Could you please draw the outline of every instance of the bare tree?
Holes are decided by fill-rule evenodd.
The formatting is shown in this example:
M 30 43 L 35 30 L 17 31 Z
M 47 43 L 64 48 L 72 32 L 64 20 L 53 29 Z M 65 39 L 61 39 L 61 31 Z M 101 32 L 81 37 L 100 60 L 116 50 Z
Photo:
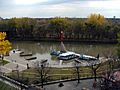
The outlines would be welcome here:
M 98 68 L 101 66 L 101 62 L 100 64 L 98 60 L 98 62 L 94 61 L 90 61 L 89 64 L 90 67 L 93 73 L 94 77 L 94 81 L 96 81 L 97 76 L 97 72 Z
M 79 67 L 80 69 L 80 64 L 79 60 L 75 60 L 74 66 L 75 68 L 74 74 L 78 75 L 77 76 L 78 83 L 80 83 L 80 71 Z
M 105 49 L 107 50 L 103 52 L 103 55 L 106 59 L 107 57 L 107 66 L 108 64 L 107 70 L 107 74 L 109 78 L 111 72 L 113 71 L 114 67 L 114 63 L 116 62 L 117 58 L 115 57 L 117 57 L 114 52 L 113 52 L 109 49 Z
M 47 64 L 47 60 L 40 60 L 42 61 L 37 61 L 35 65 L 35 69 L 37 70 L 38 74 L 37 76 L 41 79 L 39 79 L 40 81 L 42 89 L 45 81 L 46 82 L 47 82 L 50 76 L 49 77 L 50 68 L 48 62 Z
M 89 62 L 89 66 L 91 69 L 94 76 L 94 78 L 93 87 L 96 88 L 97 82 L 97 71 L 98 69 L 101 65 L 100 61 L 96 60 L 97 61 L 91 61 Z

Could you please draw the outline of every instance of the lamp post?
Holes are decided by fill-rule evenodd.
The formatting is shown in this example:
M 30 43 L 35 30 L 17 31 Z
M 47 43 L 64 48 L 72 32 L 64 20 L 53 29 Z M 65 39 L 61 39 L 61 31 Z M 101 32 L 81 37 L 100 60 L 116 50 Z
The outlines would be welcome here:
M 4 74 L 3 73 L 2 70 L 2 66 L 0 64 L 0 75 Z
M 79 61 L 75 59 L 75 67 L 77 71 L 77 78 L 79 84 L 80 82 L 80 74 L 79 74 L 80 62 Z
M 19 78 L 19 65 L 17 63 L 16 67 L 17 75 L 18 80 Z
M 41 74 L 40 72 L 41 76 L 41 86 L 43 89 L 43 64 L 41 64 Z
M 45 65 L 47 61 L 48 60 L 42 60 L 40 64 L 41 64 L 41 73 L 40 71 L 41 79 L 41 86 L 43 89 L 43 85 L 44 81 L 43 78 L 44 74 L 43 76 L 43 71 L 45 67 Z
M 59 87 L 63 87 L 64 85 L 61 81 L 61 77 L 60 75 L 60 80 L 58 86 Z

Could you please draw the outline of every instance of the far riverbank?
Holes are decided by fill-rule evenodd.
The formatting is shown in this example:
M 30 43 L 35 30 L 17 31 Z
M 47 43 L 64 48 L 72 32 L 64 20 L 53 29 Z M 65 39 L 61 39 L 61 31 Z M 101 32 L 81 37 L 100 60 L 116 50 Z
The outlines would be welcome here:
M 119 42 L 116 40 L 94 40 L 90 39 L 92 40 L 86 39 L 64 39 L 64 42 L 69 42 L 67 43 L 71 42 L 69 43 L 73 42 L 74 43 L 79 43 L 92 44 L 116 44 Z M 16 41 L 30 41 L 43 42 L 60 42 L 60 40 L 59 39 L 45 38 L 14 38 L 16 39 L 11 39 L 9 40 L 13 42 Z

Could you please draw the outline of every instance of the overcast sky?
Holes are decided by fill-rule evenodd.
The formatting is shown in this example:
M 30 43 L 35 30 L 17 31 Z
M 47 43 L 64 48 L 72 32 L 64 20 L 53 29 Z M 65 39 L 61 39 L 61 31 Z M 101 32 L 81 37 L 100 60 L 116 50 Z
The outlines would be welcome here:
M 106 17 L 110 17 L 112 18 L 113 16 L 120 17 L 120 0 L 0 0 L 0 17 L 6 18 L 17 17 L 53 17 L 57 16 L 66 17 L 80 17 L 84 18 L 91 14 L 92 13 L 99 13 L 105 16 Z

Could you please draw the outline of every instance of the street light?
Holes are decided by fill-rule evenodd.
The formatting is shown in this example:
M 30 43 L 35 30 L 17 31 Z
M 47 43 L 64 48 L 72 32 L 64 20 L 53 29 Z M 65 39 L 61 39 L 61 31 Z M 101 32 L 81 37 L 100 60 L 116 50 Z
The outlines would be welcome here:
M 44 83 L 43 78 L 43 70 L 45 66 L 45 63 L 49 60 L 42 60 L 40 64 L 41 64 L 41 73 L 40 71 L 41 79 L 41 86 L 43 89 L 43 81 Z
M 80 77 L 79 73 L 80 63 L 81 62 L 76 59 L 75 60 L 75 65 L 77 72 L 77 79 L 79 84 L 80 82 Z

